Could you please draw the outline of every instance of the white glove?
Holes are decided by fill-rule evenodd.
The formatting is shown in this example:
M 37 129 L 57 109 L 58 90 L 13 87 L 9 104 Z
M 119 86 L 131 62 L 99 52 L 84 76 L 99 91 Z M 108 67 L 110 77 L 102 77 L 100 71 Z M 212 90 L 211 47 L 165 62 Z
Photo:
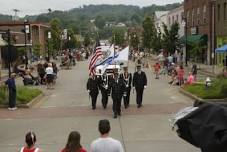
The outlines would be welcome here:
M 144 86 L 144 89 L 148 88 L 146 87 L 148 86 Z
M 133 90 L 135 90 L 135 87 L 133 87 Z
M 88 93 L 90 93 L 90 90 L 87 90 Z

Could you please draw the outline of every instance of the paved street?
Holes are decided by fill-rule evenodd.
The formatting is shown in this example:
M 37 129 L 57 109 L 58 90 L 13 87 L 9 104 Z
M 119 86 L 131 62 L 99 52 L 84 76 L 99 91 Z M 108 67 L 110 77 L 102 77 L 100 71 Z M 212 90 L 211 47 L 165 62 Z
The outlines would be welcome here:
M 112 129 L 111 132 L 111 136 L 121 141 L 124 146 L 126 152 L 199 152 L 199 150 L 177 137 L 176 133 L 171 130 L 168 120 L 172 114 L 182 108 L 192 104 L 192 100 L 184 96 L 178 92 L 178 87 L 168 85 L 168 78 L 165 76 L 161 76 L 160 80 L 155 80 L 153 74 L 150 70 L 146 69 L 149 84 L 144 96 L 144 105 L 141 109 L 137 109 L 135 103 L 135 94 L 131 94 L 131 105 L 129 109 L 125 110 L 123 108 L 123 113 L 121 117 L 117 119 L 112 119 L 112 112 L 111 108 L 113 102 L 109 99 L 108 109 L 104 110 L 101 107 L 100 97 L 98 100 L 98 108 L 94 111 L 91 110 L 88 94 L 86 91 L 86 84 L 88 72 L 87 67 L 88 61 L 80 62 L 71 70 L 64 70 L 60 71 L 55 89 L 56 90 L 47 91 L 44 98 L 32 109 L 21 109 L 12 112 L 5 109 L 0 109 L 0 152 L 16 152 L 24 143 L 24 139 L 25 133 L 32 130 L 36 133 L 38 142 L 37 143 L 40 148 L 47 152 L 56 152 L 61 150 L 65 145 L 69 131 L 76 130 L 80 132 L 82 136 L 82 145 L 86 147 L 89 150 L 90 143 L 99 136 L 97 129 L 98 120 L 106 118 L 110 120 Z M 133 72 L 134 64 L 130 63 L 131 72 Z

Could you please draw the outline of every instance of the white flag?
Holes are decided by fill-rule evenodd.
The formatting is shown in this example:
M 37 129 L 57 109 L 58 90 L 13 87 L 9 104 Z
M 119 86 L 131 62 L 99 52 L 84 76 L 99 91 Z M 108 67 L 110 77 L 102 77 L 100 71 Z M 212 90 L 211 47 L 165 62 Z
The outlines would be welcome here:
M 118 56 L 113 60 L 116 61 L 128 61 L 129 55 L 129 46 L 125 48 L 119 52 L 118 51 Z

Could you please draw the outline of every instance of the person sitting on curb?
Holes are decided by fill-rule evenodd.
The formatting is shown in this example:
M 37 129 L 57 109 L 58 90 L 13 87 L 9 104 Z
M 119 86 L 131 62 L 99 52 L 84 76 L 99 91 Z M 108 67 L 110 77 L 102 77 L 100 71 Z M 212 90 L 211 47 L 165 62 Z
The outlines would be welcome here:
M 35 145 L 37 138 L 36 140 L 36 136 L 34 132 L 28 132 L 25 137 L 26 146 L 22 147 L 20 151 L 18 152 L 41 152 L 41 151 L 38 147 L 37 149 Z
M 189 75 L 187 79 L 187 84 L 191 85 L 195 82 L 193 74 L 190 72 L 189 71 Z
M 109 138 L 109 133 L 111 129 L 109 120 L 105 120 L 107 119 L 103 120 L 100 120 L 99 122 L 99 126 L 98 126 L 101 137 L 92 142 L 90 150 L 90 152 L 124 152 L 124 150 L 120 141 L 114 139 L 110 137 Z

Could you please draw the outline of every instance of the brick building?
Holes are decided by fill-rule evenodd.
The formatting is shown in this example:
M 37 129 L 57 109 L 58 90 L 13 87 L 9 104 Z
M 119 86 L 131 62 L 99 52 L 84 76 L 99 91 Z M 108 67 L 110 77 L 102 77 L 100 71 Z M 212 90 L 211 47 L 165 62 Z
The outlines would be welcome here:
M 189 40 L 194 41 L 204 41 L 204 45 L 207 47 L 202 51 L 202 62 L 209 64 L 213 64 L 214 63 L 215 37 L 214 32 L 215 34 L 215 23 L 213 19 L 215 12 L 214 14 L 213 7 L 215 6 L 212 0 L 184 0 L 184 6 L 185 16 L 187 23 L 187 35 Z
M 227 44 L 227 0 L 220 0 L 216 1 L 216 45 L 217 47 L 221 47 L 226 44 Z M 221 54 L 217 54 L 217 62 L 218 64 L 222 64 L 222 61 L 227 54 L 227 53 L 223 53 Z
M 25 33 L 22 31 L 25 29 L 25 25 L 29 27 L 29 29 L 30 29 L 28 34 L 26 34 L 26 46 L 32 49 L 34 46 L 38 46 L 40 47 L 40 51 L 39 53 L 44 55 L 45 53 L 46 48 L 44 47 L 46 46 L 47 32 L 49 30 L 49 26 L 42 23 L 34 22 L 30 22 L 26 23 L 18 21 L 14 21 L 10 22 L 4 22 L 0 23 L 0 31 L 4 31 L 10 29 L 10 31 L 12 31 L 12 42 L 14 46 L 19 47 L 24 47 L 25 45 Z

